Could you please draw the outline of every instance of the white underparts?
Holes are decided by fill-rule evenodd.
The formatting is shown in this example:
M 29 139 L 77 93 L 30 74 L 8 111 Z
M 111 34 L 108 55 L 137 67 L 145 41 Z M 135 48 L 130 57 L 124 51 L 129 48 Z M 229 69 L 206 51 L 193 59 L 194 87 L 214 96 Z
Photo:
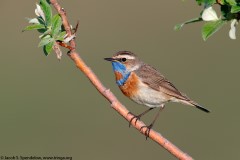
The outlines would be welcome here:
M 139 89 L 138 88 L 137 94 L 133 95 L 131 98 L 131 99 L 140 104 L 147 105 L 145 106 L 152 107 L 161 107 L 162 105 L 163 104 L 167 102 L 168 100 L 165 94 L 160 92 L 159 92 L 149 87 L 145 84 L 141 82 L 138 85 L 138 87 L 142 89 Z

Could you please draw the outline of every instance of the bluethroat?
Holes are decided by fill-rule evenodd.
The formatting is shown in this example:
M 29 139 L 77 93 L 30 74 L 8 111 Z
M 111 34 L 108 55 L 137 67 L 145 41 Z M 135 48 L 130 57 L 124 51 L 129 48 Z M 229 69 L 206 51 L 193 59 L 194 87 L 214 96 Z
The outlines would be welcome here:
M 111 62 L 116 79 L 116 82 L 123 94 L 128 97 L 135 102 L 139 104 L 142 104 L 150 108 L 138 115 L 133 115 L 134 117 L 130 120 L 129 127 L 135 118 L 135 123 L 145 114 L 151 110 L 159 107 L 159 110 L 156 115 L 153 121 L 150 125 L 142 127 L 141 129 L 145 127 L 147 128 L 145 132 L 146 138 L 149 136 L 150 131 L 159 115 L 160 111 L 164 108 L 166 102 L 177 102 L 191 106 L 195 107 L 205 112 L 210 112 L 209 110 L 201 106 L 192 100 L 182 93 L 169 81 L 158 71 L 156 69 L 140 60 L 134 53 L 127 51 L 118 52 L 110 58 L 103 58 L 106 60 Z

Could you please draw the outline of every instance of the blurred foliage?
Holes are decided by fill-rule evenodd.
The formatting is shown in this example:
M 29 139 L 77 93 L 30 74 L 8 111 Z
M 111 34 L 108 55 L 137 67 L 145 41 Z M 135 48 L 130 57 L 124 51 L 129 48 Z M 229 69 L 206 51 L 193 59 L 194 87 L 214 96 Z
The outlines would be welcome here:
M 203 10 L 200 12 L 200 16 L 198 17 L 182 23 L 175 26 L 175 30 L 179 30 L 180 29 L 186 24 L 202 21 L 206 22 L 205 23 L 202 28 L 202 36 L 204 40 L 206 40 L 220 29 L 224 25 L 228 22 L 231 21 L 231 27 L 229 33 L 229 37 L 232 39 L 236 39 L 235 33 L 236 31 L 236 25 L 237 25 L 240 18 L 240 1 L 238 0 L 196 0 L 196 2 L 200 5 L 204 6 Z M 221 15 L 217 16 L 217 14 L 214 9 L 213 6 L 215 7 L 215 5 L 219 5 L 217 6 L 220 7 L 221 13 Z

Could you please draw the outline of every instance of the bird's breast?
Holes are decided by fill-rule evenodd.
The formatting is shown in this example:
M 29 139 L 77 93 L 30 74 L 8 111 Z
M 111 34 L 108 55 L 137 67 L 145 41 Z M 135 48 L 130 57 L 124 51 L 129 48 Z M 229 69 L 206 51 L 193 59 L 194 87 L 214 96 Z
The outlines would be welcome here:
M 142 82 L 140 78 L 133 72 L 132 71 L 129 77 L 125 82 L 124 85 L 119 86 L 119 87 L 124 95 L 128 97 L 137 103 L 145 105 L 149 107 L 158 107 L 162 105 L 164 103 L 170 100 L 169 99 L 163 92 L 157 91 L 151 88 L 146 84 Z
M 138 88 L 138 86 L 139 80 L 137 76 L 133 71 L 129 76 L 128 78 L 123 85 L 119 86 L 119 87 L 124 95 L 131 98 L 132 97 L 136 94 L 137 94 Z M 116 79 L 118 78 L 122 78 L 120 77 L 122 76 L 114 74 L 116 75 Z

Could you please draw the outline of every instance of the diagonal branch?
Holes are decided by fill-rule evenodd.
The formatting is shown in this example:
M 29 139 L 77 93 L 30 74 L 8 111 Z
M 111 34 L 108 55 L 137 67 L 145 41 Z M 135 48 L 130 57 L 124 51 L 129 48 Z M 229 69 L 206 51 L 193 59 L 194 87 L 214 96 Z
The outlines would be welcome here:
M 129 112 L 118 100 L 112 92 L 103 85 L 94 73 L 85 63 L 81 58 L 77 52 L 75 48 L 76 48 L 76 44 L 74 39 L 69 42 L 72 49 L 69 51 L 68 56 L 73 60 L 77 67 L 78 68 L 87 76 L 90 81 L 99 92 L 110 102 L 113 109 L 114 109 L 129 122 L 133 117 L 133 115 L 127 113 L 129 113 Z M 187 154 L 182 151 L 157 132 L 151 129 L 151 131 L 148 137 L 160 145 L 177 158 L 179 159 L 186 160 L 190 160 L 194 159 Z M 69 37 L 70 36 L 72 35 L 72 32 L 65 11 L 56 0 L 50 0 L 51 3 L 60 15 L 62 19 L 63 23 L 63 25 Z M 143 134 L 145 133 L 146 129 L 147 128 L 142 129 L 140 128 L 146 125 L 143 122 L 139 120 L 136 124 L 133 120 L 132 122 L 132 126 L 136 128 L 137 130 Z

